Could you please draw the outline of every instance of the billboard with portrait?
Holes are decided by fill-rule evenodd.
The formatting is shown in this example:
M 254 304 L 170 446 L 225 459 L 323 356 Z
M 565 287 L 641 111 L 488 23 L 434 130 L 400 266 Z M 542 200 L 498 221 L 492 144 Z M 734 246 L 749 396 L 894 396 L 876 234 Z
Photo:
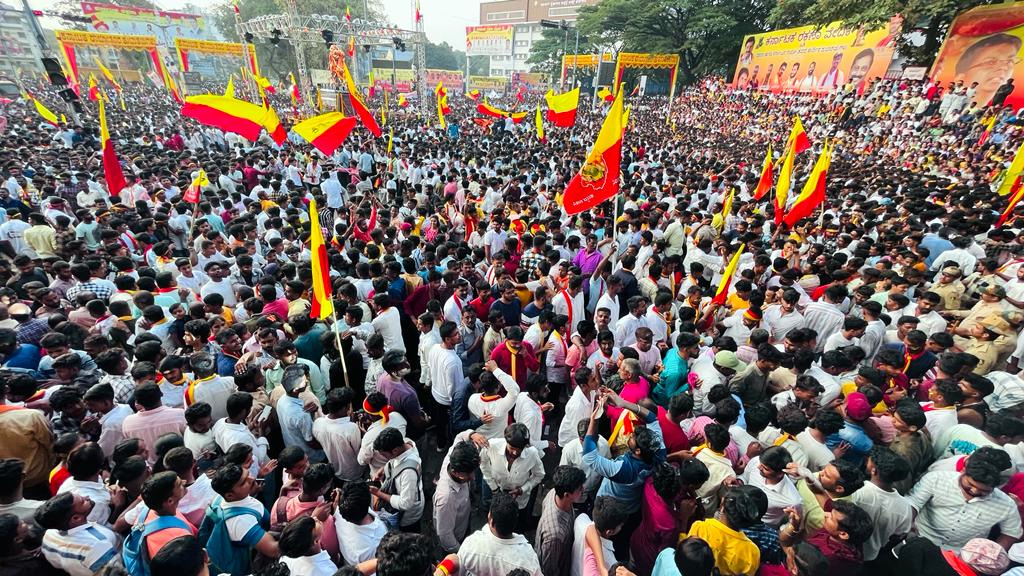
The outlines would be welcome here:
M 206 19 L 201 15 L 133 7 L 121 6 L 91 2 L 81 2 L 82 14 L 91 19 L 90 30 L 97 32 L 137 35 L 149 35 L 156 36 L 159 44 L 170 45 L 176 37 L 195 39 L 214 39 L 210 33 Z
M 745 36 L 732 82 L 733 87 L 784 93 L 826 94 L 851 83 L 859 87 L 871 79 L 884 76 L 891 62 L 902 24 L 902 18 L 893 17 L 888 25 L 879 29 L 851 28 L 837 22 L 824 27 L 808 26 Z
M 483 26 L 466 26 L 466 55 L 471 56 L 483 55 L 487 56 L 506 55 L 512 55 L 514 26 L 510 25 L 487 25 Z
M 457 71 L 437 69 L 428 69 L 425 71 L 426 83 L 432 90 L 440 82 L 446 87 L 451 89 L 457 93 L 463 92 L 464 88 L 464 79 L 462 71 Z
M 981 6 L 962 13 L 955 19 L 932 67 L 929 78 L 945 87 L 952 82 L 962 81 L 965 87 L 978 83 L 974 99 L 981 107 L 989 104 L 998 88 L 1010 78 L 1021 78 L 1024 74 L 1024 67 L 1020 56 L 1024 39 L 1024 1 Z M 1016 87 L 1004 101 L 1015 108 L 1024 107 L 1024 91 Z

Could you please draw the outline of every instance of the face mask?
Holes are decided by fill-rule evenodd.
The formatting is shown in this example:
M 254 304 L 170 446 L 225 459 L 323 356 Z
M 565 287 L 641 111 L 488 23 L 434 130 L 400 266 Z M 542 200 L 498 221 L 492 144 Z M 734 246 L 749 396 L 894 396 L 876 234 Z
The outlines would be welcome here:
M 398 378 L 403 378 L 411 372 L 411 368 L 401 368 L 397 373 Z

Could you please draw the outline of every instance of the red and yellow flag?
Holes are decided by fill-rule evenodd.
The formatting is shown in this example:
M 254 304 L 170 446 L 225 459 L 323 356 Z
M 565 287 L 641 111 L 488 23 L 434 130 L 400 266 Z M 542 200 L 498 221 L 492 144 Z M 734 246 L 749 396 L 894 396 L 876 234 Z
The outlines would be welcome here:
M 481 99 L 481 94 L 480 90 L 474 89 L 475 90 L 470 90 L 467 94 L 468 98 L 474 101 L 479 101 L 480 97 Z
M 166 67 L 162 67 L 163 79 L 165 86 L 175 101 L 179 104 L 184 104 L 184 102 L 171 75 Z M 233 84 L 232 89 L 233 91 Z
M 195 179 L 193 179 L 183 196 L 183 200 L 192 203 L 198 203 L 199 201 L 202 188 L 210 184 L 208 177 L 204 170 L 199 170 Z
M 251 141 L 256 141 L 265 128 L 274 141 L 279 145 L 285 141 L 287 135 L 273 108 L 254 104 L 246 101 L 219 95 L 205 94 L 186 98 L 181 114 L 205 125 L 214 126 L 226 131 L 233 132 Z
M 998 115 L 994 114 L 982 125 L 986 127 L 979 138 L 978 145 L 979 147 L 983 146 L 990 136 L 994 128 L 998 118 Z
M 773 167 L 772 148 L 770 143 L 763 163 L 761 175 L 753 195 L 755 200 L 759 200 L 764 197 L 771 188 L 773 179 Z
M 795 155 L 792 146 L 789 146 L 782 164 L 776 186 L 776 192 L 774 200 L 774 221 L 776 225 L 780 225 L 783 221 L 783 215 L 792 183 L 794 159 Z
M 345 14 L 346 21 L 351 22 L 352 20 L 351 14 L 350 11 L 350 6 L 346 3 Z
M 94 74 L 90 73 L 88 81 L 88 96 L 90 100 L 94 101 L 98 100 L 100 96 L 97 82 Z
M 1010 166 L 1007 168 L 997 191 L 999 195 L 1004 196 L 1013 193 L 1019 186 L 1022 174 L 1024 174 L 1024 143 L 1022 143 L 1015 154 Z
M 96 57 L 95 62 L 103 75 L 113 86 L 119 92 L 122 88 L 116 79 L 111 71 L 104 65 L 98 57 Z
M 537 134 L 538 140 L 542 143 L 546 143 L 546 139 L 544 129 L 543 121 L 539 103 L 538 104 L 536 110 L 535 119 L 535 123 Z
M 290 87 L 290 91 L 291 99 L 293 106 L 296 106 L 301 99 L 301 94 L 297 83 L 293 73 L 289 73 Z
M 350 36 L 347 47 L 347 54 L 351 59 L 355 54 L 355 41 L 353 36 Z
M 1007 206 L 1000 216 L 994 227 L 999 228 L 1008 221 L 1014 210 L 1024 196 L 1024 186 L 1018 185 L 1010 197 L 1009 202 Z
M 308 119 L 294 126 L 293 130 L 300 136 L 307 141 L 325 155 L 330 156 L 345 140 L 355 127 L 357 118 L 347 117 L 341 112 L 329 112 Z
M 101 97 L 98 101 L 98 112 L 100 128 L 100 138 L 103 169 L 108 191 L 111 196 L 116 196 L 126 187 L 126 181 L 118 158 L 109 134 L 106 118 L 104 101 Z
M 333 315 L 334 310 L 326 247 L 324 243 L 323 232 L 320 226 L 316 200 L 312 199 L 309 205 L 311 262 L 313 282 L 313 298 L 311 302 L 310 317 L 323 320 Z
M 579 213 L 592 208 L 618 193 L 619 189 L 621 154 L 624 120 L 622 96 L 620 91 L 612 105 L 597 137 L 580 171 L 575 175 L 566 188 L 562 201 L 565 211 L 570 215 Z M 549 121 L 551 109 L 549 108 Z
M 787 141 L 787 144 L 792 143 L 794 154 L 798 154 L 810 148 L 810 141 L 803 127 L 799 116 L 794 116 L 794 123 Z
M 739 262 L 741 256 L 745 248 L 745 244 L 741 244 L 731 258 L 729 264 L 724 272 L 720 283 L 715 295 L 712 300 L 712 303 L 724 305 L 728 298 L 732 280 Z
M 547 112 L 547 120 L 557 126 L 564 127 L 572 127 L 575 123 L 578 105 L 580 91 L 579 86 L 571 91 L 556 95 L 553 90 L 549 90 L 545 97 L 548 107 Z
M 484 101 L 477 104 L 477 110 L 480 114 L 497 118 L 503 118 L 509 114 L 505 111 L 490 105 L 485 97 Z
M 614 99 L 614 95 L 607 87 L 603 87 L 598 90 L 597 97 L 606 102 L 612 102 Z
M 416 0 L 415 3 L 415 22 L 418 23 L 422 20 L 422 15 L 420 7 L 420 0 Z
M 382 136 L 382 131 L 373 114 L 367 107 L 359 95 L 359 91 L 346 64 L 342 58 L 341 66 L 345 82 L 348 89 L 348 98 L 351 105 L 360 121 L 376 138 Z
M 405 94 L 400 93 L 398 97 L 398 106 L 402 108 L 406 107 L 410 104 L 409 103 L 405 95 Z
M 827 174 L 830 163 L 831 148 L 827 141 L 813 168 L 811 173 L 800 194 L 784 217 L 784 223 L 791 228 L 800 220 L 813 214 L 814 210 L 825 200 Z

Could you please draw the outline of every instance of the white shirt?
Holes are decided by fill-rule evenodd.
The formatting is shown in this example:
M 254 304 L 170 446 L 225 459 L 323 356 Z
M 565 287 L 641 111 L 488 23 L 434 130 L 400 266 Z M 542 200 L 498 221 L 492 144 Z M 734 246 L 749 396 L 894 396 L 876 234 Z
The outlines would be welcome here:
M 495 416 L 491 422 L 482 424 L 476 431 L 490 440 L 502 437 L 507 426 L 507 414 L 514 408 L 520 389 L 518 383 L 510 376 L 498 368 L 492 373 L 506 390 L 506 396 L 485 402 L 482 393 L 471 394 L 467 404 L 468 409 L 472 415 L 480 419 L 485 413 Z
M 457 384 L 462 382 L 464 377 L 462 363 L 454 349 L 447 348 L 443 345 L 439 344 L 429 349 L 427 363 L 429 370 L 432 397 L 439 403 L 446 406 L 451 405 L 454 388 Z
M 114 532 L 102 525 L 90 522 L 64 532 L 56 530 L 47 530 L 43 536 L 41 549 L 44 557 L 54 567 L 67 573 L 71 576 L 92 576 L 100 571 L 105 566 L 118 558 L 119 538 Z
M 245 424 L 239 423 L 229 423 L 226 418 L 215 422 L 212 430 L 218 447 L 225 452 L 233 445 L 237 443 L 243 443 L 253 448 L 253 462 L 250 468 L 250 475 L 256 476 L 261 465 L 267 462 L 267 451 L 269 444 L 266 438 L 256 438 Z
M 109 526 L 108 522 L 111 510 L 111 496 L 105 484 L 101 482 L 79 481 L 69 477 L 59 488 L 57 494 L 72 492 L 77 495 L 88 497 L 94 504 L 94 508 L 88 515 L 87 520 L 104 526 Z
M 834 453 L 830 450 L 824 444 L 817 441 L 807 429 L 797 435 L 797 441 L 800 445 L 807 456 L 808 461 L 807 466 L 810 470 L 816 472 L 821 470 L 826 465 L 835 459 Z
M 464 301 L 459 298 L 457 294 L 453 294 L 446 302 L 443 307 L 443 315 L 445 320 L 450 321 L 458 325 L 462 324 L 462 309 L 468 304 L 468 300 Z
M 555 313 L 567 316 L 570 320 L 570 325 L 567 331 L 571 334 L 576 332 L 580 321 L 584 320 L 585 309 L 583 293 L 580 291 L 574 296 L 569 295 L 568 291 L 564 290 L 552 297 L 552 306 Z
M 618 297 L 612 296 L 606 292 L 601 295 L 594 310 L 597 310 L 603 308 L 607 308 L 610 312 L 609 330 L 615 332 L 616 326 L 619 319 L 619 314 L 620 310 L 617 298 Z
M 485 525 L 479 530 L 468 536 L 463 542 L 458 551 L 460 566 L 471 576 L 503 576 L 516 568 L 522 568 L 533 576 L 542 576 L 539 561 L 533 548 L 522 534 L 514 534 L 508 539 L 499 538 L 493 534 L 489 526 Z
M 615 345 L 619 347 L 630 346 L 636 342 L 636 330 L 641 327 L 647 327 L 647 320 L 642 316 L 638 318 L 632 314 L 628 314 L 620 319 L 617 324 L 614 332 L 615 340 Z
M 346 563 L 352 565 L 374 558 L 380 541 L 388 531 L 387 525 L 380 520 L 374 511 L 367 510 L 372 517 L 371 523 L 362 525 L 350 523 L 342 517 L 339 511 L 334 512 L 335 524 L 340 551 Z
M 318 554 L 311 556 L 304 556 L 297 558 L 282 556 L 279 561 L 288 566 L 292 574 L 300 574 L 304 576 L 332 576 L 337 570 L 337 566 L 332 562 L 329 554 L 322 549 Z
M 361 445 L 361 433 L 357 424 L 353 422 L 347 416 L 340 418 L 321 417 L 314 420 L 312 429 L 313 435 L 322 447 L 335 471 L 336 477 L 345 481 L 357 481 L 364 477 L 365 468 L 358 463 L 357 458 Z
M 866 481 L 862 487 L 852 494 L 851 501 L 865 511 L 871 518 L 874 529 L 868 539 L 862 546 L 865 561 L 874 560 L 893 535 L 908 533 L 912 527 L 913 519 L 913 511 L 909 501 L 895 490 L 885 491 L 872 482 Z
M 224 299 L 224 306 L 233 307 L 237 304 L 237 299 L 233 291 L 233 288 L 227 279 L 223 279 L 219 281 L 214 281 L 210 278 L 202 287 L 199 295 L 203 298 L 210 294 L 221 294 Z
M 115 446 L 124 438 L 122 431 L 122 424 L 125 418 L 135 412 L 129 406 L 122 404 L 115 404 L 112 410 L 100 417 L 101 431 L 100 436 L 97 442 L 105 454 L 109 459 Z
M 547 447 L 547 441 L 542 439 L 543 431 L 543 413 L 539 405 L 525 392 L 520 392 L 517 397 L 514 409 L 514 418 L 517 423 L 521 423 L 526 426 L 529 431 L 531 445 L 542 451 Z
M 572 554 L 572 563 L 571 576 L 583 576 L 584 560 L 586 549 L 586 532 L 589 526 L 593 524 L 593 520 L 586 514 L 580 514 L 575 520 L 573 525 L 574 535 Z M 614 548 L 612 542 L 602 537 L 600 537 L 603 558 L 606 566 L 611 566 L 617 562 L 614 553 Z
M 383 337 L 386 350 L 397 350 L 405 353 L 405 348 L 402 335 L 400 317 L 398 310 L 393 305 L 386 310 L 380 313 L 373 319 L 371 323 L 375 330 Z
M 529 501 L 531 491 L 544 480 L 544 468 L 541 452 L 533 446 L 528 446 L 522 450 L 521 455 L 509 464 L 506 454 L 507 443 L 503 438 L 489 439 L 488 447 L 480 451 L 481 462 L 480 466 L 484 482 L 494 491 L 498 490 L 509 491 L 518 488 L 523 492 L 515 499 L 519 509 L 525 508 Z
M 814 329 L 819 336 L 817 342 L 816 351 L 821 352 L 824 348 L 826 338 L 822 338 L 823 335 L 828 335 L 841 330 L 846 316 L 833 304 L 822 301 L 810 303 L 804 310 L 804 317 L 806 327 Z
M 580 439 L 577 429 L 580 420 L 589 419 L 592 413 L 597 392 L 593 391 L 588 395 L 583 392 L 582 387 L 577 386 L 565 406 L 565 413 L 560 423 L 557 441 L 560 447 L 565 448 L 570 444 Z
M 760 457 L 754 457 L 747 464 L 744 470 L 743 479 L 745 483 L 761 489 L 768 496 L 768 509 L 761 519 L 764 523 L 773 526 L 779 526 L 787 517 L 787 513 L 783 512 L 785 508 L 794 508 L 799 514 L 802 510 L 802 499 L 792 480 L 784 474 L 780 481 L 773 485 L 769 485 L 759 469 Z
M 373 449 L 373 442 L 383 429 L 390 427 L 397 429 L 405 436 L 407 428 L 407 421 L 400 413 L 392 412 L 389 416 L 388 421 L 385 425 L 382 420 L 378 420 L 372 423 L 367 429 L 362 438 L 359 452 L 357 456 L 357 462 L 361 465 L 370 467 L 370 476 L 373 477 L 382 469 L 387 460 Z

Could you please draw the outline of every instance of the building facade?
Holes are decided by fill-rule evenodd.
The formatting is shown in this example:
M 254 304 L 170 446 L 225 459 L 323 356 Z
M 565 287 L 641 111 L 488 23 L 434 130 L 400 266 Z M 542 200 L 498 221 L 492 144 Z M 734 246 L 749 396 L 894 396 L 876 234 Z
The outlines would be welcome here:
M 0 76 L 14 77 L 19 70 L 24 73 L 34 73 L 42 70 L 41 53 L 38 45 L 34 38 L 34 31 L 22 10 L 0 3 Z
M 513 37 L 510 53 L 489 56 L 490 72 L 491 77 L 501 76 L 511 78 L 514 72 L 528 72 L 531 68 L 526 62 L 529 57 L 533 43 L 543 38 L 540 20 L 547 20 L 575 22 L 580 7 L 596 4 L 598 0 L 497 0 L 489 2 L 481 2 L 479 25 L 484 26 L 508 25 L 512 27 Z M 572 54 L 575 35 L 569 37 L 567 51 Z

